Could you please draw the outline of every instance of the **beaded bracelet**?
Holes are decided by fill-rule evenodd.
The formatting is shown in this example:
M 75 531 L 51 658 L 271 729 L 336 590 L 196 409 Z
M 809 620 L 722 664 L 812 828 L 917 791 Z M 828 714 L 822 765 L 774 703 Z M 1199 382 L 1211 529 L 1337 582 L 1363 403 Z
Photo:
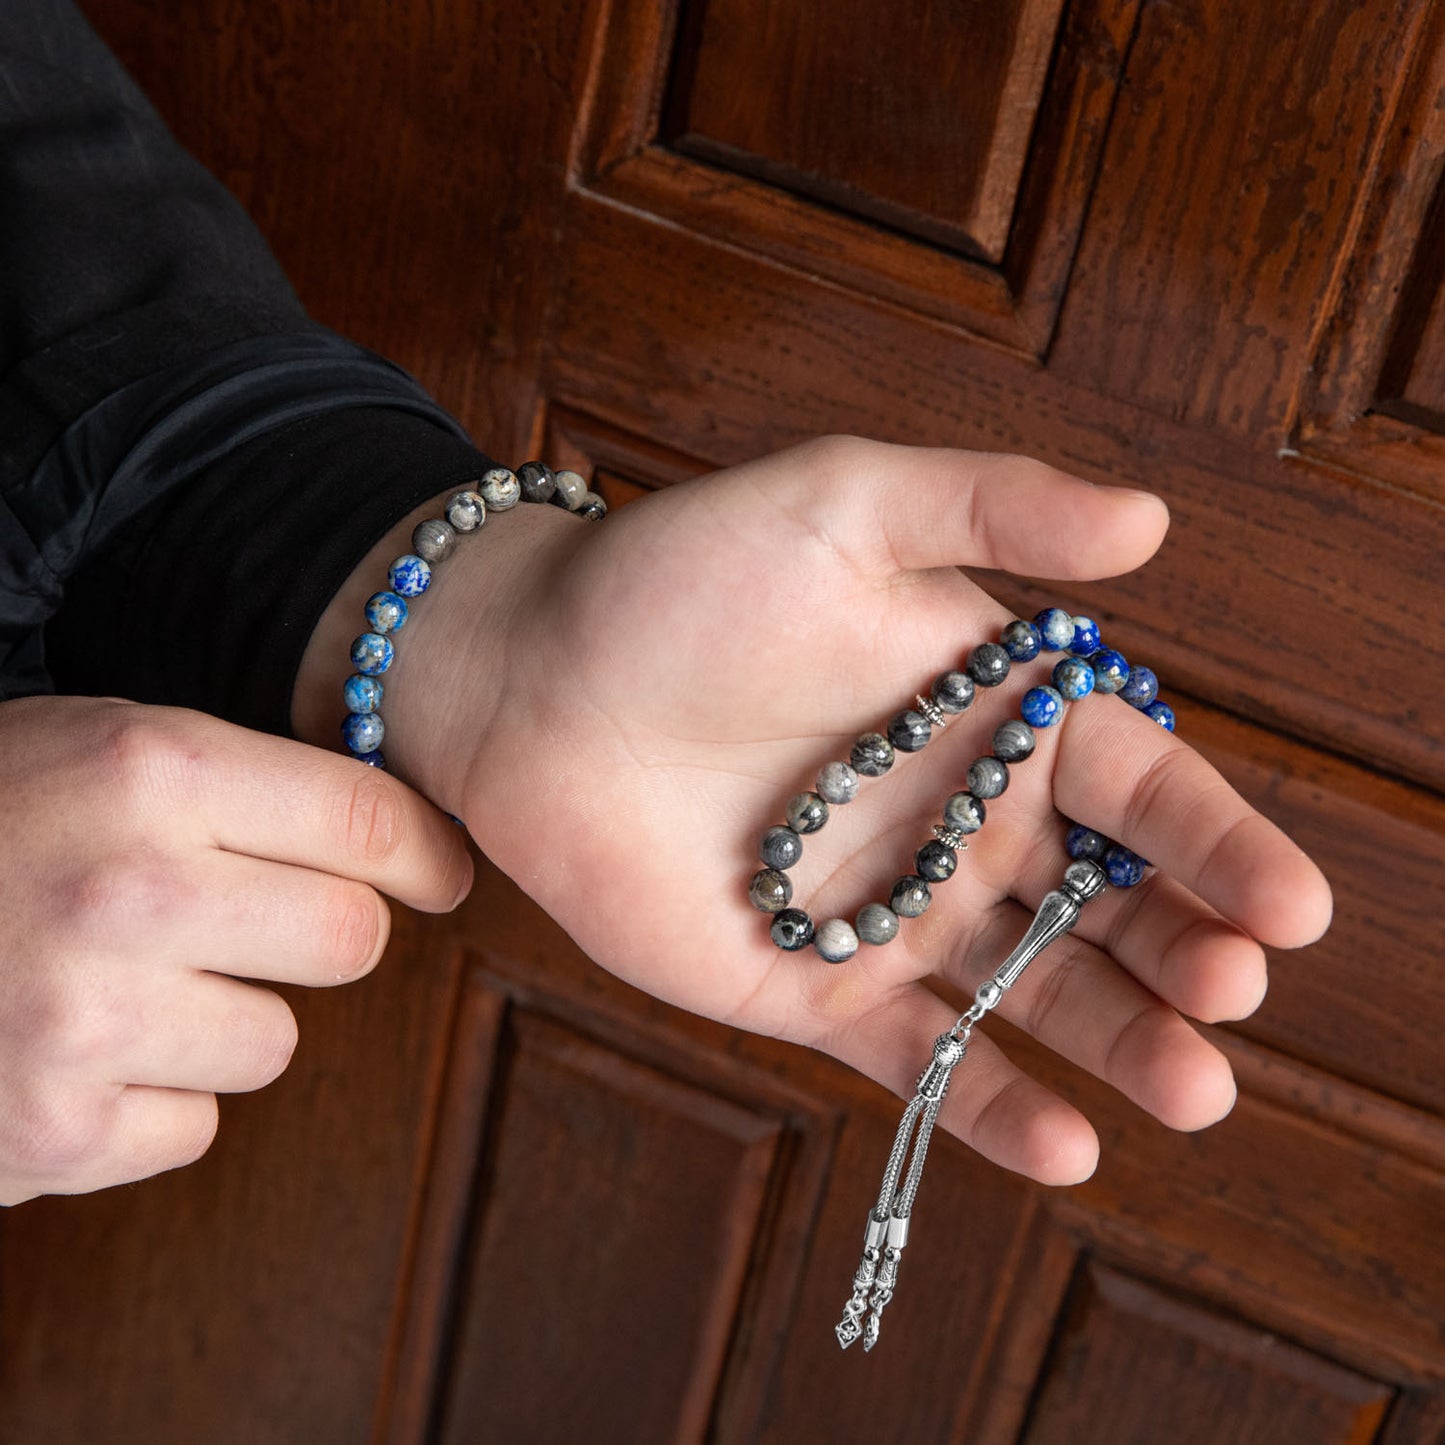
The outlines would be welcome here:
M 785 804 L 786 823 L 770 827 L 758 849 L 764 868 L 750 879 L 749 900 L 761 911 L 774 915 L 769 932 L 776 946 L 793 952 L 812 944 L 825 961 L 841 964 L 855 955 L 861 942 L 882 947 L 898 935 L 900 919 L 920 916 L 932 903 L 932 887 L 952 877 L 968 838 L 985 826 L 986 805 L 1006 792 L 1012 766 L 1029 759 L 1036 747 L 1036 730 L 1060 724 L 1067 704 L 1095 693 L 1116 694 L 1172 732 L 1174 712 L 1158 698 L 1158 679 L 1148 667 L 1131 667 L 1121 653 L 1103 646 L 1097 625 L 1089 618 L 1049 607 L 1031 621 L 1016 619 L 1003 628 L 999 642 L 983 642 L 969 653 L 963 670 L 945 672 L 933 684 L 930 695 L 891 717 L 884 733 L 865 733 L 853 744 L 848 762 L 830 761 L 818 773 L 814 790 L 798 793 Z M 861 778 L 881 778 L 892 768 L 898 753 L 920 752 L 952 716 L 968 710 L 979 688 L 996 688 L 1008 678 L 1013 665 L 1031 662 L 1042 653 L 1067 652 L 1052 670 L 1051 685 L 1032 686 L 1021 699 L 1020 717 L 1006 721 L 994 733 L 991 753 L 976 758 L 967 771 L 967 789 L 948 797 L 932 837 L 915 854 L 915 871 L 896 880 L 888 904 L 868 903 L 852 923 L 837 917 L 817 925 L 804 910 L 790 906 L 794 887 L 787 874 L 802 858 L 804 837 L 826 826 L 830 808 L 845 805 L 857 798 Z M 1065 838 L 1070 857 L 1101 862 L 1110 883 L 1127 888 L 1141 881 L 1147 864 L 1135 854 L 1091 829 L 1074 824 Z
M 1016 619 L 1005 626 L 998 642 L 981 643 L 969 653 L 963 670 L 946 672 L 935 681 L 929 697 L 894 715 L 883 733 L 865 733 L 853 745 L 848 762 L 829 762 L 819 772 L 814 790 L 796 794 L 785 807 L 786 823 L 769 828 L 759 849 L 764 868 L 749 881 L 752 905 L 773 916 L 769 935 L 784 950 L 799 950 L 811 943 L 828 963 L 841 963 L 856 955 L 861 942 L 882 947 L 897 936 L 901 919 L 920 915 L 931 905 L 931 887 L 952 877 L 969 836 L 984 826 L 987 804 L 1006 792 L 1012 766 L 1029 759 L 1036 747 L 1035 730 L 1059 725 L 1069 704 L 1096 692 L 1117 694 L 1171 732 L 1175 725 L 1173 710 L 1158 698 L 1158 680 L 1149 668 L 1131 667 L 1121 653 L 1104 646 L 1093 620 L 1050 607 L 1031 621 Z M 1053 669 L 1050 683 L 1029 688 L 1021 700 L 1019 715 L 996 728 L 990 753 L 975 759 L 967 771 L 967 788 L 945 802 L 942 822 L 915 855 L 915 871 L 896 881 L 887 904 L 867 903 L 852 924 L 838 917 L 817 926 L 803 909 L 790 907 L 793 887 L 786 873 L 802 858 L 802 837 L 824 827 L 831 807 L 848 804 L 857 796 L 860 777 L 882 777 L 900 752 L 919 752 L 950 715 L 968 710 L 978 689 L 1002 685 L 1014 664 L 1030 663 L 1043 652 L 1066 652 Z M 1066 833 L 1066 850 L 1073 859 L 1058 890 L 1048 893 L 1019 945 L 976 991 L 973 1003 L 933 1045 L 932 1055 L 900 1120 L 876 1201 L 867 1218 L 863 1252 L 836 1334 L 843 1349 L 862 1338 L 866 1352 L 878 1342 L 882 1312 L 891 1299 L 932 1132 L 954 1068 L 963 1060 L 972 1029 L 1001 999 L 1035 957 L 1074 926 L 1085 903 L 1110 884 L 1131 888 L 1143 878 L 1148 862 L 1095 830 L 1073 822 Z
M 607 512 L 605 501 L 575 471 L 551 469 L 539 461 L 526 462 L 515 473 L 503 467 L 486 470 L 476 487 L 459 490 L 446 499 L 443 518 L 428 518 L 417 525 L 412 534 L 412 552 L 395 558 L 388 570 L 388 587 L 371 595 L 363 608 L 369 629 L 352 642 L 350 658 L 355 671 L 344 683 L 343 698 L 348 711 L 340 730 L 352 757 L 373 767 L 386 768 L 381 746 L 386 731 L 380 713 L 384 690 L 380 675 L 391 669 L 395 656 L 393 637 L 408 621 L 409 606 L 431 586 L 433 566 L 447 560 L 456 549 L 459 536 L 480 530 L 489 512 L 505 512 L 521 501 L 536 503 L 550 502 L 590 520 L 600 520 Z

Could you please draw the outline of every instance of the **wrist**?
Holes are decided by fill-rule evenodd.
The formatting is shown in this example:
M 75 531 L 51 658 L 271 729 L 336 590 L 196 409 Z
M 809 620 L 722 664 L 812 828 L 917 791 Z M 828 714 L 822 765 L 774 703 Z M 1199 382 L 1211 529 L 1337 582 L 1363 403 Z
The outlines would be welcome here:
M 520 620 L 586 530 L 577 517 L 558 507 L 525 505 L 489 516 L 481 530 L 461 538 L 455 553 L 434 568 L 432 586 L 412 605 L 406 625 L 395 635 L 395 660 L 383 676 L 387 769 L 448 811 L 462 813 L 468 780 L 493 734 L 501 703 L 515 700 L 509 680 L 517 670 L 510 646 Z M 388 565 L 398 556 L 412 551 L 411 536 L 418 522 L 439 515 L 454 487 L 409 512 L 367 553 L 329 603 L 307 645 L 292 700 L 292 728 L 303 741 L 345 753 L 339 729 L 343 716 L 342 685 L 353 670 L 349 657 L 352 641 L 365 630 L 364 607 L 368 597 L 386 586 Z

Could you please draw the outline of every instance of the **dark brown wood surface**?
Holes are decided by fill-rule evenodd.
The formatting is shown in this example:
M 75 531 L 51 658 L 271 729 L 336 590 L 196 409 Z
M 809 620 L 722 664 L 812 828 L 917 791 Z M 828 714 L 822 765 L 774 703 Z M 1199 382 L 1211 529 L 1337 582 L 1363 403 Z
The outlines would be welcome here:
M 1176 519 L 1162 555 L 1133 578 L 1065 589 L 1060 601 L 1098 616 L 1125 652 L 1156 658 L 1187 737 L 1319 859 L 1337 890 L 1336 926 L 1315 949 L 1273 960 L 1271 994 L 1254 1020 L 1210 1033 L 1233 1060 L 1242 1095 L 1230 1120 L 1200 1135 L 1176 1136 L 1002 1023 L 1002 1045 L 1096 1120 L 1105 1148 L 1097 1176 L 1070 1191 L 1037 1189 L 940 1139 L 884 1348 L 860 1360 L 832 1340 L 874 1177 L 896 1121 L 896 1101 L 829 1060 L 684 1016 L 606 977 L 495 871 L 453 919 L 400 918 L 384 969 L 345 992 L 294 998 L 304 1041 L 288 1076 L 264 1094 L 226 1102 L 219 1144 L 196 1168 L 95 1198 L 35 1202 L 0 1219 L 0 1441 L 719 1441 L 1432 1442 L 1445 1437 L 1445 983 L 1442 978 L 1445 373 L 1445 6 L 1428 0 L 1167 0 L 884 5 L 883 0 L 536 0 L 529 4 L 90 0 L 87 6 L 181 134 L 251 207 L 316 315 L 410 366 L 502 456 L 544 453 L 590 473 L 614 503 L 819 431 L 1034 453 L 1094 479 L 1158 489 Z M 1009 603 L 1033 609 L 1060 589 L 989 578 Z

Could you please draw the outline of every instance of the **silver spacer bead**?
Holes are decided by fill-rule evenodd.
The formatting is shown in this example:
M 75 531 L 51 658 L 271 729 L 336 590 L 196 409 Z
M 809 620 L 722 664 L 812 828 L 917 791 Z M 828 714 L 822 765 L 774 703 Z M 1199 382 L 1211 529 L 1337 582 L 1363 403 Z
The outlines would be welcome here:
M 940 842 L 957 851 L 967 850 L 969 846 L 966 836 L 958 831 L 944 824 L 937 824 L 932 828 L 933 836 Z
M 932 699 L 919 694 L 916 698 L 917 709 L 929 722 L 932 726 L 941 729 L 945 728 L 947 724 L 947 718 L 942 708 Z

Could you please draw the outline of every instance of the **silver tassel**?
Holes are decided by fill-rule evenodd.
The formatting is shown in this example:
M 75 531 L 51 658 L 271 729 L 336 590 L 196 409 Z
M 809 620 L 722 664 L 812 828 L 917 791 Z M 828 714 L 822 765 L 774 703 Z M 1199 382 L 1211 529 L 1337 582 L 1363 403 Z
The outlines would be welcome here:
M 882 1312 L 893 1297 L 901 1258 L 934 1124 L 948 1089 L 952 1071 L 964 1057 L 971 1030 L 998 1002 L 1032 960 L 1075 925 L 1085 902 L 1105 889 L 1105 871 L 1088 859 L 1071 863 L 1060 888 L 1046 895 L 1022 940 L 989 980 L 980 985 L 970 1008 L 934 1043 L 932 1059 L 919 1078 L 915 1094 L 905 1108 L 883 1176 L 877 1202 L 868 1216 L 862 1258 L 853 1279 L 853 1292 L 834 1331 L 843 1349 L 861 1338 L 869 1352 L 879 1339 Z

